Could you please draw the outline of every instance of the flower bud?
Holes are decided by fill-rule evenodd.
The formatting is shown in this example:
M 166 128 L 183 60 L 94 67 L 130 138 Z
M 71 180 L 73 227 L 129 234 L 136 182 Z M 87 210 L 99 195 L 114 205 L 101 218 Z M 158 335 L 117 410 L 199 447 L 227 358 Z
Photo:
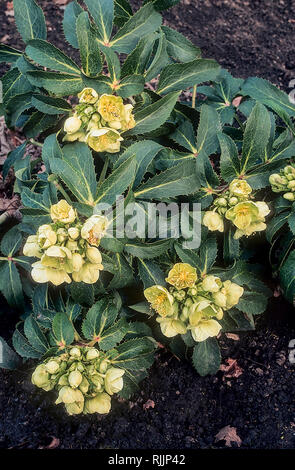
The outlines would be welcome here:
M 79 358 L 81 356 L 81 352 L 79 348 L 75 347 L 74 347 L 70 349 L 69 353 L 72 357 Z
M 117 393 L 123 388 L 123 380 L 122 376 L 124 375 L 124 370 L 122 369 L 112 367 L 107 370 L 104 382 L 106 392 L 110 395 L 114 395 L 112 394 Z
M 192 296 L 196 296 L 197 294 L 197 290 L 194 286 L 193 288 L 189 288 L 188 291 L 188 295 Z
M 218 292 L 222 286 L 222 282 L 221 281 L 218 277 L 211 275 L 207 275 L 202 282 L 202 288 L 204 291 L 211 292 Z
M 74 134 L 79 131 L 80 127 L 81 127 L 82 123 L 80 118 L 76 116 L 72 116 L 65 121 L 64 126 L 64 131 L 69 134 Z
M 222 218 L 217 212 L 211 211 L 206 211 L 204 215 L 203 220 L 203 224 L 211 231 L 218 231 L 223 232 L 224 230 L 224 223 Z
M 217 198 L 214 202 L 214 203 L 216 206 L 227 207 L 227 201 L 224 197 L 221 197 Z
M 230 198 L 229 199 L 229 205 L 232 206 L 236 205 L 239 201 L 237 197 L 232 197 Z
M 70 387 L 77 388 L 81 383 L 83 378 L 81 373 L 77 370 L 70 372 L 68 379 Z
M 51 360 L 45 364 L 45 367 L 48 373 L 49 372 L 50 374 L 54 374 L 59 370 L 59 366 L 58 362 L 54 361 L 55 360 Z
M 220 292 L 217 292 L 213 294 L 213 299 L 215 304 L 220 307 L 225 308 L 226 308 L 227 301 L 226 300 L 226 295 L 224 293 Z
M 50 383 L 49 374 L 44 364 L 39 364 L 33 373 L 32 378 L 32 383 L 38 387 L 41 388 L 47 387 Z
M 106 359 L 104 359 L 100 364 L 99 368 L 99 372 L 101 373 L 105 373 L 107 370 L 109 366 L 109 361 Z
M 95 413 L 104 414 L 110 413 L 109 412 L 111 408 L 111 397 L 106 393 L 99 393 L 93 398 L 87 398 L 85 402 L 84 413 L 89 413 L 91 414 Z
M 291 192 L 287 192 L 289 193 L 285 193 L 283 196 L 283 198 L 287 200 L 292 202 L 295 201 L 295 194 Z
M 79 229 L 75 227 L 72 227 L 68 229 L 68 235 L 69 235 L 71 239 L 75 240 L 79 238 L 80 234 L 80 230 Z
M 101 264 L 102 262 L 102 257 L 100 252 L 96 247 L 92 247 L 88 246 L 86 250 L 86 255 L 89 261 L 94 264 Z
M 92 360 L 95 359 L 99 357 L 99 351 L 95 348 L 91 348 L 87 351 L 86 355 L 86 359 L 88 360 Z
M 186 295 L 185 291 L 181 290 L 179 291 L 175 291 L 173 295 L 175 299 L 181 302 L 186 296 Z

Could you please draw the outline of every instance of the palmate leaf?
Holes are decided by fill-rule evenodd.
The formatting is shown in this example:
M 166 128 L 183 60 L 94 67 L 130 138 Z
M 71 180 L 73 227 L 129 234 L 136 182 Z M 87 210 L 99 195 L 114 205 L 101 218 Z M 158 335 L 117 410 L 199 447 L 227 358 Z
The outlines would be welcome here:
M 14 14 L 16 24 L 17 28 L 23 39 L 25 43 L 35 38 L 46 39 L 47 34 L 46 29 L 45 17 L 41 8 L 37 4 L 34 0 L 13 0 Z
M 220 169 L 221 175 L 224 181 L 229 182 L 238 177 L 240 173 L 240 162 L 238 154 L 238 150 L 236 145 L 234 141 L 227 135 L 222 133 L 218 133 L 217 135 L 219 142 L 221 151 L 220 164 Z
M 116 34 L 110 42 L 110 46 L 119 53 L 129 54 L 136 46 L 138 42 L 142 37 L 155 31 L 162 25 L 162 18 L 160 14 L 156 12 L 151 4 L 147 4 L 138 10 L 122 27 Z
M 211 107 L 207 105 L 203 105 L 201 108 L 199 125 L 198 126 L 196 143 L 197 151 L 197 163 L 202 157 L 209 156 L 214 153 L 217 149 L 219 144 L 218 138 L 218 134 L 221 129 L 221 124 L 219 116 L 216 110 Z
M 59 347 L 64 347 L 71 344 L 74 340 L 75 332 L 73 325 L 66 313 L 57 313 L 53 319 L 52 324 L 52 330 L 55 340 Z
M 85 3 L 97 27 L 97 32 L 100 38 L 104 43 L 108 43 L 112 30 L 114 14 L 114 0 L 84 0 Z
M 122 77 L 133 74 L 139 74 L 143 75 L 146 72 L 152 52 L 155 41 L 159 36 L 159 32 L 154 32 L 156 33 L 149 34 L 143 37 L 138 43 L 136 47 L 127 57 L 122 67 L 121 73 Z
M 193 357 L 192 355 L 193 364 L 197 371 L 201 376 L 214 375 L 219 369 L 221 361 L 221 356 L 219 346 L 216 338 L 209 338 L 206 340 L 196 344 L 193 351 Z
M 70 74 L 79 75 L 80 71 L 79 67 L 67 56 L 60 50 L 47 41 L 40 39 L 34 39 L 28 42 L 26 49 L 26 53 L 33 61 L 42 66 L 57 71 Z
M 139 111 L 135 114 L 136 126 L 132 130 L 128 131 L 127 135 L 133 135 L 144 134 L 152 131 L 158 128 L 163 124 L 164 124 L 169 117 L 177 101 L 179 94 L 178 92 L 174 93 L 170 93 L 166 96 L 158 100 L 154 103 L 150 105 L 145 107 Z
M 139 94 L 144 90 L 145 80 L 143 76 L 139 75 L 131 75 L 123 78 L 117 86 L 116 89 L 117 95 L 118 95 L 125 99 L 131 96 L 135 96 Z
M 17 67 L 15 67 L 10 70 L 1 78 L 2 86 L 2 102 L 6 105 L 10 99 L 18 95 L 27 93 L 34 90 L 34 85 L 31 84 L 27 77 L 23 75 Z
M 121 318 L 115 323 L 110 327 L 106 329 L 101 333 L 101 337 L 98 343 L 100 348 L 104 351 L 107 351 L 113 348 L 122 341 L 128 332 L 129 326 L 125 318 Z
M 49 161 L 52 172 L 57 174 L 61 178 L 78 200 L 80 202 L 94 206 L 96 187 L 97 186 L 93 159 L 91 152 L 87 145 L 83 143 L 75 143 L 67 145 L 63 148 L 63 158 L 54 158 Z
M 159 200 L 182 195 L 188 195 L 193 193 L 198 189 L 196 181 L 195 168 L 195 162 L 188 160 L 181 163 L 151 178 L 145 183 L 144 183 L 135 191 L 134 196 L 139 199 L 152 199 Z
M 162 26 L 162 29 L 166 37 L 167 43 L 167 51 L 169 56 L 176 60 L 180 62 L 188 62 L 192 61 L 201 56 L 201 50 L 190 41 L 184 36 L 180 33 L 166 26 Z
M 168 251 L 171 246 L 172 242 L 171 240 L 161 240 L 156 242 L 150 243 L 144 243 L 133 241 L 135 242 L 128 242 L 124 247 L 125 252 L 135 257 L 143 259 L 151 259 L 155 258 Z
M 25 336 L 19 331 L 18 326 L 17 326 L 13 334 L 12 340 L 14 349 L 21 357 L 35 359 L 39 359 L 42 355 L 39 350 L 35 349 L 29 342 Z
M 192 87 L 206 81 L 215 80 L 218 75 L 220 68 L 216 61 L 209 59 L 197 59 L 193 61 L 181 64 L 172 64 L 165 67 L 160 76 L 157 92 L 158 94 L 162 95 Z
M 45 336 L 37 322 L 31 314 L 25 321 L 24 324 L 24 333 L 32 347 L 38 351 L 42 354 L 47 353 L 45 352 L 49 349 L 49 345 Z
M 83 69 L 84 74 L 89 77 L 98 75 L 102 69 L 102 63 L 99 46 L 98 42 L 97 42 L 93 31 L 91 27 L 90 21 L 87 12 L 82 12 L 78 17 L 76 21 L 76 25 L 77 37 L 80 51 L 81 61 Z

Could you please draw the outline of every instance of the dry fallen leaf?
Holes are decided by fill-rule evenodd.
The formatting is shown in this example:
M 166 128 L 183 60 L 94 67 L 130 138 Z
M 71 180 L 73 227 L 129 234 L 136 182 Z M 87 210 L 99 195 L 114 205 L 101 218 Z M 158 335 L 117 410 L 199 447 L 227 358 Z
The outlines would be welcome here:
M 226 426 L 219 431 L 215 437 L 215 442 L 217 442 L 223 440 L 225 441 L 225 445 L 228 447 L 232 447 L 231 442 L 235 442 L 239 448 L 242 442 L 241 438 L 238 436 L 237 431 L 235 427 L 227 426 Z
M 225 333 L 225 335 L 226 337 L 235 341 L 239 341 L 240 338 L 239 337 L 237 334 L 229 333 Z
M 60 440 L 58 438 L 54 437 L 52 437 L 52 439 L 51 443 L 47 446 L 39 446 L 39 449 L 54 449 L 58 447 L 59 447 L 60 444 Z
M 146 409 L 153 408 L 155 407 L 155 405 L 154 401 L 149 399 L 144 405 L 143 403 L 143 409 L 148 410 Z
M 223 380 L 226 378 L 236 378 L 243 374 L 243 369 L 237 364 L 237 360 L 229 358 L 229 359 L 226 360 L 227 364 L 228 365 L 224 364 L 220 366 L 220 370 L 224 372 L 224 375 Z

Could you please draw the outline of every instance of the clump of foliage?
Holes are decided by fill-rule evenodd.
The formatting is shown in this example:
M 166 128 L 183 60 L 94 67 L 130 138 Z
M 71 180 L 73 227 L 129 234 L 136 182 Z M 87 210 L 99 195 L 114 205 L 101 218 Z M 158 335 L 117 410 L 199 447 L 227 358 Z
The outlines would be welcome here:
M 264 269 L 256 263 L 253 242 L 258 246 L 266 237 L 271 244 L 270 257 L 275 275 L 279 273 L 286 297 L 293 301 L 295 290 L 293 252 L 295 233 L 293 190 L 295 145 L 294 108 L 286 94 L 265 80 L 253 77 L 244 80 L 235 78 L 214 61 L 202 58 L 200 50 L 181 34 L 162 25 L 161 11 L 176 4 L 178 0 L 146 0 L 135 14 L 127 0 L 95 0 L 73 1 L 66 6 L 63 24 L 66 41 L 81 54 L 79 64 L 47 41 L 46 25 L 42 11 L 34 0 L 14 0 L 15 21 L 25 44 L 24 52 L 0 44 L 0 60 L 11 64 L 11 68 L 3 77 L 3 103 L 1 109 L 8 126 L 21 128 L 27 140 L 9 154 L 3 168 L 4 179 L 13 165 L 16 178 L 14 190 L 22 199 L 22 222 L 5 234 L 1 242 L 0 289 L 10 305 L 20 308 L 22 315 L 13 337 L 13 345 L 19 356 L 40 361 L 33 375 L 33 383 L 45 390 L 54 389 L 70 414 L 110 411 L 110 396 L 117 392 L 126 399 L 134 392 L 152 364 L 155 346 L 159 340 L 180 357 L 191 357 L 196 370 L 202 375 L 217 373 L 221 359 L 217 337 L 224 332 L 254 330 L 256 316 L 264 312 L 271 292 L 259 278 Z M 149 203 L 165 203 L 188 208 L 189 226 L 183 231 L 179 220 L 168 216 L 166 237 L 143 232 L 131 237 L 130 232 L 139 226 L 161 225 L 163 218 L 159 210 L 151 215 L 148 210 Z M 199 248 L 189 246 L 194 218 L 193 205 L 198 203 L 203 211 Z M 5 359 L 2 365 L 11 369 L 17 362 L 17 357 L 9 346 L 2 341 Z M 32 160 L 26 149 L 29 142 L 42 147 L 41 160 Z M 117 202 L 119 195 L 122 206 L 141 211 L 139 220 L 128 210 L 120 221 Z M 157 316 L 151 330 L 143 320 L 156 312 Z M 192 103 L 185 101 L 182 92 L 192 88 Z M 114 237 L 106 236 L 109 224 L 116 229 Z M 285 196 L 272 200 L 278 191 Z M 157 77 L 153 90 L 148 84 Z

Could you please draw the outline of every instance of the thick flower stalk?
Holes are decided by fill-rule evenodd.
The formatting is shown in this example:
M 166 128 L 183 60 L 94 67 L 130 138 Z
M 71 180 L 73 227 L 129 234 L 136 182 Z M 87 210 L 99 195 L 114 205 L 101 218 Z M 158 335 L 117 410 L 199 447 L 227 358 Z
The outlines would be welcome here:
M 41 364 L 37 366 L 32 376 L 32 383 L 38 387 L 46 391 L 55 389 L 58 393 L 56 404 L 63 403 L 69 415 L 80 414 L 80 413 L 89 414 L 95 413 L 104 414 L 109 413 L 111 406 L 111 396 L 123 389 L 123 380 L 124 370 L 122 369 L 113 367 L 105 354 L 95 348 L 75 346 L 69 349 L 66 353 L 48 358 Z
M 135 127 L 135 122 L 133 114 L 133 105 L 124 103 L 121 97 L 106 94 L 99 96 L 95 90 L 91 88 L 86 88 L 78 95 L 79 103 L 76 107 L 72 116 L 65 121 L 64 128 L 65 136 L 63 140 L 70 142 L 78 141 L 87 143 L 91 148 L 97 152 L 101 152 L 116 153 L 120 151 L 120 147 L 123 140 L 121 133 Z
M 235 179 L 230 184 L 228 190 L 214 200 L 212 210 L 206 211 L 203 217 L 203 224 L 211 231 L 217 231 L 224 232 L 225 226 L 225 221 L 229 220 L 237 229 L 234 235 L 235 240 L 244 236 L 249 236 L 256 232 L 266 230 L 265 218 L 269 214 L 270 210 L 267 204 L 263 201 L 253 201 L 252 190 L 251 186 L 244 180 Z
M 106 217 L 98 215 L 94 215 L 88 219 L 83 223 L 78 217 L 76 212 L 73 207 L 64 200 L 62 200 L 52 206 L 50 212 L 52 223 L 40 226 L 36 234 L 29 236 L 24 246 L 23 251 L 24 255 L 39 258 L 38 262 L 33 263 L 31 275 L 35 282 L 40 283 L 50 282 L 57 286 L 63 283 L 80 282 L 91 284 L 95 283 L 99 279 L 100 271 L 103 270 L 102 257 L 98 247 L 100 243 L 100 239 L 104 236 L 107 226 L 107 221 Z
M 295 202 L 295 166 L 292 164 L 288 165 L 281 170 L 279 174 L 272 174 L 269 179 L 273 192 L 280 193 L 284 193 L 283 198 L 292 202 Z
M 166 280 L 172 287 L 167 288 L 156 285 L 146 289 L 144 292 L 146 299 L 151 303 L 151 307 L 158 313 L 157 321 L 160 325 L 162 333 L 168 337 L 173 337 L 179 334 L 185 334 L 190 330 L 194 340 L 197 342 L 203 341 L 210 337 L 214 337 L 218 335 L 222 328 L 221 324 L 217 321 L 222 319 L 225 311 L 237 305 L 244 291 L 242 287 L 228 280 L 223 283 L 220 278 L 212 275 L 207 275 L 199 279 L 195 268 L 186 263 L 177 263 L 170 271 Z

